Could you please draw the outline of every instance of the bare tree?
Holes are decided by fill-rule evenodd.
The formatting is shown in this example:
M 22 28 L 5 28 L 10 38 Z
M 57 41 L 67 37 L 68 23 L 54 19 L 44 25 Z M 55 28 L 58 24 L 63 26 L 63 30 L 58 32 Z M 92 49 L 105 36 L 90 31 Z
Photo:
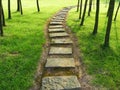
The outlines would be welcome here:
M 104 43 L 104 47 L 109 47 L 109 44 L 110 34 L 112 23 L 113 11 L 114 13 L 115 0 L 110 0 L 109 9 L 108 13 L 109 11 L 108 17 L 108 21 L 106 31 L 105 39 Z

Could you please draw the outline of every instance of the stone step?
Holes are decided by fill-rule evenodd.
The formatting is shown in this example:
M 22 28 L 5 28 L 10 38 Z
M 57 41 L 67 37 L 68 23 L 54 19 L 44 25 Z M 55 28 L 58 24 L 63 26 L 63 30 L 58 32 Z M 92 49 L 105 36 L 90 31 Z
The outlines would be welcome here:
M 56 33 L 49 33 L 50 38 L 61 37 L 68 37 L 70 35 L 65 32 L 58 32 Z
M 51 22 L 64 22 L 64 20 L 54 19 L 52 19 Z
M 55 29 L 48 29 L 49 32 L 65 32 L 65 29 L 63 28 L 59 28 Z
M 49 28 L 64 28 L 63 25 L 50 25 Z
M 58 17 L 53 17 L 53 19 L 64 20 L 66 18 Z
M 52 55 L 72 55 L 72 47 L 50 47 L 50 49 L 49 54 Z
M 53 76 L 49 77 L 44 77 L 42 80 L 42 85 L 41 90 L 80 90 L 81 88 L 81 86 L 77 78 L 77 76 Z
M 62 22 L 57 22 L 53 21 L 55 22 L 51 21 L 50 24 L 53 25 L 62 25 L 64 23 Z
M 47 62 L 45 66 L 47 68 L 75 68 L 75 65 L 74 58 L 49 58 L 48 57 Z
M 55 38 L 51 39 L 51 42 L 49 43 L 54 44 L 62 44 L 63 45 L 68 44 L 72 44 L 73 43 L 71 39 L 70 41 L 70 38 Z

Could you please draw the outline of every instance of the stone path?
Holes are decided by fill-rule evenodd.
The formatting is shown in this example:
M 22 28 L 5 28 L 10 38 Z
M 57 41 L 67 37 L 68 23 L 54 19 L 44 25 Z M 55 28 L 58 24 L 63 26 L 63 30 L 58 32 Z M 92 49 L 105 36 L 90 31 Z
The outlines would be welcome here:
M 80 90 L 81 88 L 81 86 L 79 82 L 76 74 L 74 74 L 75 68 L 75 58 L 73 56 L 73 42 L 70 37 L 70 36 L 66 31 L 66 29 L 64 25 L 66 17 L 66 16 L 68 12 L 72 7 L 67 7 L 57 13 L 51 20 L 48 26 L 48 34 L 50 41 L 50 46 L 48 55 L 45 66 L 45 73 L 49 73 L 49 71 L 52 74 L 49 74 L 45 76 L 43 76 L 42 81 L 42 85 L 40 90 Z M 55 72 L 55 70 L 62 74 L 56 75 L 56 73 L 52 73 L 53 72 L 51 71 Z M 70 73 L 72 73 L 67 75 L 66 72 Z

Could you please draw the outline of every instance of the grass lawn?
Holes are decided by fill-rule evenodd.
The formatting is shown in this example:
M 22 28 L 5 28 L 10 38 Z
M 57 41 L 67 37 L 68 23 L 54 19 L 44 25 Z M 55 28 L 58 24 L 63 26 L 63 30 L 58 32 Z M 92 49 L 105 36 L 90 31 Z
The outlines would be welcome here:
M 32 86 L 34 78 L 35 72 L 36 72 L 38 63 L 42 52 L 42 48 L 45 42 L 44 29 L 46 22 L 54 13 L 63 7 L 67 6 L 74 5 L 77 3 L 77 0 L 40 0 L 40 2 L 41 12 L 39 13 L 36 12 L 36 0 L 22 0 L 23 6 L 23 11 L 24 15 L 22 16 L 21 17 L 20 13 L 16 12 L 16 0 L 11 0 L 12 15 L 12 19 L 10 20 L 7 19 L 7 0 L 3 0 L 3 4 L 6 18 L 6 27 L 4 27 L 4 37 L 0 37 L 0 90 L 27 90 Z
M 92 12 L 90 17 L 89 17 L 86 15 L 84 26 L 79 26 L 80 22 L 78 19 L 79 12 L 78 14 L 76 11 L 76 9 L 72 10 L 69 15 L 67 22 L 67 23 L 71 28 L 73 33 L 76 34 L 76 35 L 78 39 L 79 45 L 81 52 L 84 64 L 85 64 L 88 74 L 92 75 L 94 78 L 95 79 L 91 82 L 94 84 L 101 87 L 102 86 L 106 87 L 111 90 L 120 90 L 120 10 L 116 22 L 113 21 L 111 33 L 110 40 L 110 48 L 102 49 L 101 46 L 103 44 L 106 30 L 107 19 L 106 16 L 107 8 L 105 8 L 105 5 L 102 5 L 100 9 L 100 19 L 99 24 L 98 33 L 96 36 L 92 35 L 93 27 L 94 29 L 95 8 L 92 9 Z

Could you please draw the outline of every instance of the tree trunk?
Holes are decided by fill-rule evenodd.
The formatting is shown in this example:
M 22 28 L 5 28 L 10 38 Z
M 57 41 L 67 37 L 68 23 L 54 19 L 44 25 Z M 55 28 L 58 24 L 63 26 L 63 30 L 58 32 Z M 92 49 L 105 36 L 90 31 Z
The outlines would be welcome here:
M 109 8 L 110 12 L 109 10 L 108 20 L 106 32 L 104 44 L 104 47 L 109 47 L 109 42 L 110 34 L 112 23 L 113 11 L 114 13 L 115 0 L 110 0 L 110 2 L 109 6 L 110 4 Z
M 96 4 L 96 17 L 95 15 L 96 19 L 95 17 L 95 23 L 93 33 L 93 35 L 97 34 L 98 27 L 99 17 L 99 11 L 100 7 L 99 9 L 100 5 L 100 1 L 99 0 L 95 0 L 97 1 Z
M 107 18 L 109 16 L 110 10 L 110 2 L 109 0 L 109 5 L 107 13 Z
M 8 0 L 8 19 L 11 19 L 11 13 L 10 4 L 10 0 Z
M 37 9 L 38 13 L 40 10 L 39 6 L 39 2 L 40 1 L 36 0 L 37 5 Z
M 3 31 L 2 18 L 2 0 L 0 0 L 0 35 L 3 36 Z
M 92 6 L 92 0 L 89 0 L 89 6 L 88 15 L 89 17 L 91 12 Z
M 78 0 L 77 9 L 77 13 L 79 10 L 80 0 Z
M 6 26 L 5 21 L 5 17 L 4 13 L 3 6 L 1 7 L 2 9 L 2 25 L 5 26 Z
M 20 0 L 17 0 L 17 10 L 19 13 L 20 9 L 20 2 L 19 4 Z
M 114 20 L 115 22 L 118 14 L 118 13 L 120 6 L 120 1 L 119 4 L 115 15 Z
M 80 8 L 79 19 L 81 19 L 82 11 L 82 0 L 80 2 Z
M 21 0 L 19 0 L 20 7 L 21 15 L 23 15 L 22 5 Z
M 87 5 L 88 0 L 85 0 L 85 3 L 84 10 L 81 22 L 80 26 L 81 24 L 81 27 L 84 23 L 84 20 L 86 11 Z

